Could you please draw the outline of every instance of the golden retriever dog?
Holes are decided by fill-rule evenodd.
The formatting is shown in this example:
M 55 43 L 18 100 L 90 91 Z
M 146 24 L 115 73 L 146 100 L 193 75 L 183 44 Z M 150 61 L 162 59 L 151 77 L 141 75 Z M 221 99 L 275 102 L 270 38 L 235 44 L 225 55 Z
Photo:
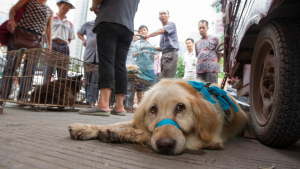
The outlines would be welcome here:
M 97 138 L 106 142 L 128 142 L 151 145 L 154 150 L 159 153 L 171 155 L 181 154 L 186 149 L 190 150 L 211 149 L 223 149 L 223 142 L 233 137 L 242 132 L 247 120 L 247 115 L 237 104 L 233 97 L 229 97 L 239 109 L 237 113 L 232 106 L 229 107 L 230 113 L 227 117 L 219 102 L 215 105 L 204 98 L 204 95 L 187 82 L 182 80 L 163 79 L 151 88 L 138 107 L 134 117 L 133 121 L 129 122 L 119 123 L 107 125 L 91 125 L 76 123 L 69 125 L 70 137 L 76 140 L 85 140 Z M 164 120 L 168 122 L 161 126 L 157 125 Z M 214 96 L 213 99 L 217 101 Z

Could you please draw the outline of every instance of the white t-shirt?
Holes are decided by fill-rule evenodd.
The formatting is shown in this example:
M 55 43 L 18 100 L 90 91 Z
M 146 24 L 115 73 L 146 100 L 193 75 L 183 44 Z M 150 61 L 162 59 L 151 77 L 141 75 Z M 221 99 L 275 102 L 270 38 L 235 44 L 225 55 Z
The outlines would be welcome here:
M 185 54 L 184 52 L 183 59 L 183 64 L 185 67 L 185 71 L 183 79 L 188 80 L 192 80 L 196 79 L 196 69 L 197 59 L 195 53 L 196 52 L 188 53 L 190 52 L 186 52 Z
M 75 39 L 75 35 L 74 28 L 73 24 L 66 18 L 62 20 L 61 20 L 57 15 L 53 17 L 52 30 L 52 39 L 59 39 L 65 41 L 66 43 L 70 43 L 69 42 L 68 40 L 72 40 Z

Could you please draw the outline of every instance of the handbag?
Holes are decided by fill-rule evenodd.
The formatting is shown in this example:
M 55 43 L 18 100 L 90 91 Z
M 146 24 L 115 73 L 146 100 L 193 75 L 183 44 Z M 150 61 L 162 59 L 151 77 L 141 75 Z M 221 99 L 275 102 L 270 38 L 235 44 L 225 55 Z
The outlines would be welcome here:
M 10 33 L 7 29 L 8 20 L 4 22 L 0 27 L 0 42 L 2 46 L 7 46 L 8 44 L 9 33 Z M 21 17 L 27 5 L 27 2 L 23 7 L 16 11 L 15 20 L 15 22 L 19 22 L 18 21 Z
M 34 34 L 19 27 L 16 27 L 13 35 L 11 39 L 10 40 L 10 46 L 15 50 L 23 48 L 41 48 L 43 47 L 42 42 L 42 35 Z

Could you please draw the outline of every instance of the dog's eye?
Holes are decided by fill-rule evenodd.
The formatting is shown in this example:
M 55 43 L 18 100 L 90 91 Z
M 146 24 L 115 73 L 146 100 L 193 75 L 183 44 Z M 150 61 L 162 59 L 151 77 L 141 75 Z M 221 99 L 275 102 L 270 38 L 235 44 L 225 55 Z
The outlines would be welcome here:
M 152 106 L 150 109 L 150 112 L 154 114 L 158 113 L 157 112 L 157 107 L 156 106 Z
M 175 112 L 177 113 L 181 112 L 185 110 L 185 106 L 184 105 L 180 103 L 181 104 L 177 104 Z

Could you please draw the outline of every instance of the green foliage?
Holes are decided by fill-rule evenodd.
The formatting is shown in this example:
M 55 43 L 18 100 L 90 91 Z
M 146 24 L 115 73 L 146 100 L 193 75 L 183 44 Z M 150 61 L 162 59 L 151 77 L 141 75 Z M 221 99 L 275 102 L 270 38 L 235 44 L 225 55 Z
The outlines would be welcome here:
M 182 57 L 178 57 L 179 59 L 177 67 L 177 71 L 175 77 L 176 78 L 182 78 L 184 75 L 185 71 L 185 67 L 186 66 L 182 65 L 183 61 L 183 58 Z M 224 78 L 225 71 L 224 73 L 223 70 L 223 64 L 224 60 L 222 56 L 221 58 L 221 59 L 220 63 L 219 61 L 220 73 L 218 73 L 218 78 Z
M 221 58 L 221 61 L 219 63 L 220 73 L 218 73 L 218 78 L 224 78 L 224 73 L 225 75 L 224 69 L 224 65 L 223 67 L 224 63 L 223 64 L 224 60 L 222 56 Z M 224 43 L 224 35 L 222 35 L 220 39 L 221 43 Z M 221 49 L 224 48 L 224 44 L 221 48 L 220 46 Z
M 224 78 L 224 74 L 226 74 L 222 71 L 225 70 L 223 68 L 223 64 L 224 60 L 222 56 L 221 59 L 219 63 L 220 73 L 218 73 L 218 78 Z
M 73 65 L 70 69 L 69 67 L 69 71 L 72 71 L 77 73 L 80 72 L 80 66 L 78 65 Z
M 224 43 L 224 34 L 223 34 L 220 39 L 221 43 Z
M 177 71 L 175 77 L 176 78 L 182 78 L 184 75 L 185 67 L 186 66 L 182 65 L 183 61 L 183 58 L 182 57 L 178 57 L 179 61 L 178 59 Z

